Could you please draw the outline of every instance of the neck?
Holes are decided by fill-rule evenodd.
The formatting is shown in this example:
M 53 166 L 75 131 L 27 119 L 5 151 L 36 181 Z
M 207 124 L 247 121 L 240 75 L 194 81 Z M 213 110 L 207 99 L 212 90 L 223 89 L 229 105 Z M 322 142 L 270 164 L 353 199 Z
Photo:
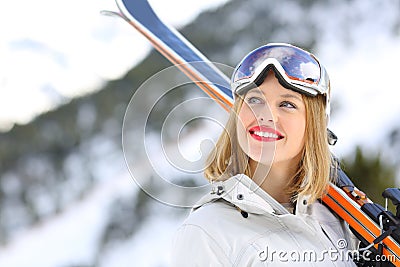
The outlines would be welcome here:
M 288 162 L 284 162 L 274 163 L 269 166 L 265 165 L 252 161 L 250 163 L 250 167 L 252 171 L 252 178 L 259 186 L 276 200 L 281 203 L 286 203 L 290 202 L 291 196 L 286 193 L 286 189 L 289 183 L 289 181 L 294 175 L 297 169 L 298 163 L 292 161 Z

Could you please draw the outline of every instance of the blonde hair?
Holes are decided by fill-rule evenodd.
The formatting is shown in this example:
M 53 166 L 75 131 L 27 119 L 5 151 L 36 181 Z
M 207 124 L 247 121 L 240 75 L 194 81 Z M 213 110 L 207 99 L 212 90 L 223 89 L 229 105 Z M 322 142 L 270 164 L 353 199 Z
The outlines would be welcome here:
M 310 202 L 322 197 L 325 194 L 330 178 L 331 167 L 334 163 L 328 144 L 327 137 L 327 120 L 325 112 L 325 107 L 326 101 L 325 96 L 321 95 L 313 97 L 302 95 L 306 111 L 305 142 L 302 154 L 302 158 L 295 174 L 289 181 L 286 192 L 295 198 L 299 195 L 310 195 Z M 237 115 L 243 103 L 243 97 L 237 97 L 224 130 L 210 154 L 207 161 L 209 165 L 205 169 L 204 175 L 210 181 L 225 180 L 230 177 L 237 174 L 244 174 L 250 177 L 252 176 L 249 166 L 249 157 L 241 148 L 238 142 L 236 130 L 237 119 Z

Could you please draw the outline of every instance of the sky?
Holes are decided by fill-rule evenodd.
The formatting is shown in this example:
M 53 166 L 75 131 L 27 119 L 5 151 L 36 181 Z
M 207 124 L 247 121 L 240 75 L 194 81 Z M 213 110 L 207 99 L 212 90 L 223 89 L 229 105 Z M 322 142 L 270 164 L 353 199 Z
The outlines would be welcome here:
M 26 124 L 39 114 L 67 102 L 71 98 L 97 90 L 105 80 L 118 78 L 145 56 L 150 48 L 150 44 L 126 23 L 118 19 L 100 15 L 100 10 L 118 10 L 115 2 L 111 0 L 59 1 L 41 0 L 35 1 L 24 0 L 20 1 L 7 1 L 0 10 L 0 30 L 1 34 L 0 49 L 0 130 L 4 131 L 10 129 L 14 123 Z M 165 1 L 161 0 L 149 0 L 159 17 L 175 27 L 184 25 L 203 10 L 217 6 L 228 0 L 219 0 L 186 1 L 178 0 Z M 176 16 L 176 6 L 185 11 Z

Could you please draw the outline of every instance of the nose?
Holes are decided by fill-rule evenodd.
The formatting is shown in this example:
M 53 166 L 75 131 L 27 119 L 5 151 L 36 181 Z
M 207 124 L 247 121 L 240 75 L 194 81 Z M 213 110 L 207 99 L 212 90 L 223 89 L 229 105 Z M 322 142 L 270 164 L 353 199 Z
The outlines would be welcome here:
M 278 119 L 277 112 L 275 112 L 269 107 L 267 105 L 263 111 L 264 112 L 259 112 L 257 116 L 259 123 L 277 123 Z

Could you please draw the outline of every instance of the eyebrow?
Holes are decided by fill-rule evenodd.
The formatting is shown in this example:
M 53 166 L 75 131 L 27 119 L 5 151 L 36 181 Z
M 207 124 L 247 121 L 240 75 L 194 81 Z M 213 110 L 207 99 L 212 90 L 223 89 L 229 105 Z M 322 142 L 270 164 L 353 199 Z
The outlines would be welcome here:
M 296 95 L 288 93 L 280 95 L 280 97 L 285 98 L 293 98 L 299 100 L 297 101 L 302 101 L 304 100 L 300 97 Z M 252 88 L 254 89 L 250 89 L 248 92 L 248 93 L 252 92 L 250 93 L 256 93 L 262 95 L 264 95 L 262 91 L 257 88 Z
M 280 95 L 281 97 L 286 98 L 294 98 L 300 101 L 302 101 L 302 100 L 299 96 L 292 94 L 284 94 Z
M 263 94 L 260 89 L 257 88 L 253 88 L 251 89 L 246 93 L 254 93 Z

